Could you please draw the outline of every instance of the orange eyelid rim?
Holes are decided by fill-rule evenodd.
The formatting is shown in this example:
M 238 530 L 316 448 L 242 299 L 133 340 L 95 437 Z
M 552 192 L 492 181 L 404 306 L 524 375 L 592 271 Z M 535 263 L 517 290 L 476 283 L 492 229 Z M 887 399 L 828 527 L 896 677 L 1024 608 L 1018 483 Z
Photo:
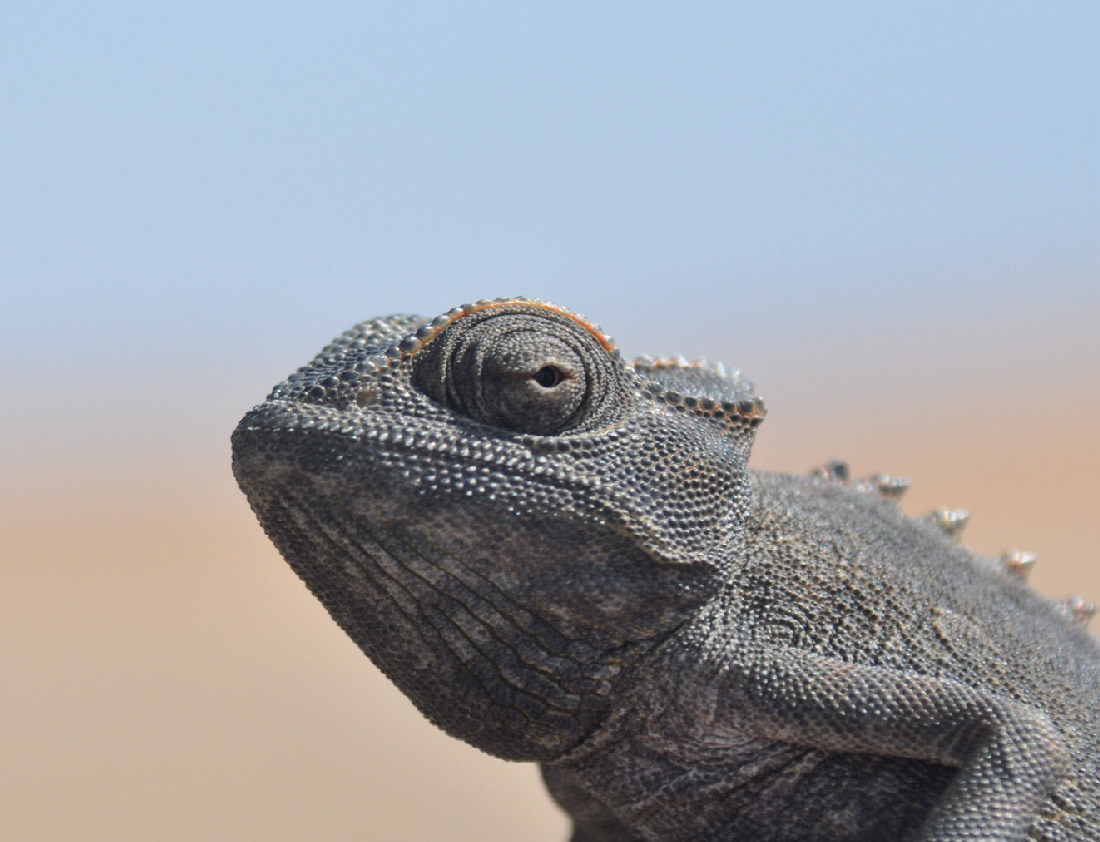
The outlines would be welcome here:
M 398 346 L 404 356 L 410 356 L 416 353 L 433 339 L 442 331 L 465 317 L 488 310 L 518 305 L 547 310 L 571 320 L 591 334 L 608 353 L 616 353 L 617 349 L 613 340 L 596 325 L 585 318 L 557 305 L 531 298 L 515 297 L 478 301 L 472 304 L 461 305 L 436 318 L 413 334 L 401 341 Z

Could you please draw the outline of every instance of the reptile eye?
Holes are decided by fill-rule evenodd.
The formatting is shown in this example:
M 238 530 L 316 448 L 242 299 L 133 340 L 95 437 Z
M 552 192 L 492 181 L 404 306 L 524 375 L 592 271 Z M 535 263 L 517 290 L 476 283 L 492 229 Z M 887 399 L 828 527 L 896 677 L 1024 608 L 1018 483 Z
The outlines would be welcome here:
M 468 412 L 484 421 L 515 430 L 545 435 L 559 432 L 569 426 L 586 398 L 587 382 L 583 356 L 562 338 L 539 331 L 520 329 L 470 346 L 453 371 L 452 384 L 456 392 L 460 391 Z
M 606 404 L 623 395 L 615 389 L 615 362 L 590 332 L 568 319 L 539 312 L 496 312 L 479 317 L 472 316 L 456 321 L 432 341 L 415 359 L 413 380 L 417 387 L 447 407 L 483 422 L 509 430 L 538 435 L 553 435 L 606 422 L 601 415 Z
M 552 366 L 545 366 L 535 373 L 534 378 L 535 382 L 539 385 L 548 389 L 557 386 L 564 378 L 560 370 Z

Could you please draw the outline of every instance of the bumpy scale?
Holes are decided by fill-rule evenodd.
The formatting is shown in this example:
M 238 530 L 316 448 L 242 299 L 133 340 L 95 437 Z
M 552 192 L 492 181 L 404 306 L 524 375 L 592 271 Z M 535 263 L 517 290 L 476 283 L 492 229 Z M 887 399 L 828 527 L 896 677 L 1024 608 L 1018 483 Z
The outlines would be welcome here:
M 1094 608 L 1081 601 L 1054 604 L 1031 591 L 1023 580 L 1034 557 L 1018 552 L 997 560 L 975 557 L 956 541 L 966 512 L 942 510 L 927 518 L 909 519 L 894 504 L 909 483 L 886 474 L 852 482 L 842 462 L 800 477 L 748 471 L 748 455 L 764 405 L 739 373 L 680 358 L 624 362 L 609 337 L 583 317 L 535 299 L 480 301 L 435 318 L 396 316 L 363 322 L 338 338 L 244 418 L 233 435 L 235 474 L 270 538 L 340 625 L 426 716 L 447 732 L 499 757 L 540 762 L 549 790 L 574 821 L 573 842 L 749 840 L 1100 840 L 1100 646 L 1083 626 Z

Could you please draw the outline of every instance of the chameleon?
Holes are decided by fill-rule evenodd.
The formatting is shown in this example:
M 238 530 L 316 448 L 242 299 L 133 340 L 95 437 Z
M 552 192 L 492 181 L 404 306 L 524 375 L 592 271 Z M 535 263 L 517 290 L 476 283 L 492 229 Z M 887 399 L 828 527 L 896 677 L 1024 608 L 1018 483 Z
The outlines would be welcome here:
M 839 461 L 801 477 L 748 469 L 748 459 L 765 404 L 740 371 L 678 357 L 626 361 L 606 332 L 581 315 L 536 298 L 479 300 L 434 318 L 400 315 L 366 320 L 342 334 L 245 416 L 232 435 L 234 473 L 268 537 L 341 627 L 429 720 L 453 736 L 502 759 L 537 762 L 550 794 L 572 820 L 572 842 L 787 840 L 906 840 L 923 842 L 1100 841 L 1100 643 L 1085 627 L 1095 607 L 1081 600 L 1054 602 L 1036 593 L 1024 581 L 1032 556 L 978 557 L 957 540 L 964 513 L 947 509 L 924 518 L 903 514 L 896 501 L 907 481 L 884 475 L 856 481 Z

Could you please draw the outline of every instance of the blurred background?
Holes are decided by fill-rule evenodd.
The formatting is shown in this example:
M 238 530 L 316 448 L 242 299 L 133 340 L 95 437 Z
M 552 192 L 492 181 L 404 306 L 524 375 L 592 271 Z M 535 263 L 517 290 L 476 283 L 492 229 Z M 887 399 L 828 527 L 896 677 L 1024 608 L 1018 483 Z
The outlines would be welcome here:
M 704 355 L 743 367 L 769 403 L 752 461 L 756 468 L 802 472 L 832 456 L 849 459 L 857 475 L 883 470 L 912 477 L 906 510 L 964 506 L 974 513 L 964 541 L 985 554 L 1018 547 L 1039 553 L 1034 585 L 1047 595 L 1099 597 L 1100 421 L 1100 6 L 1090 2 L 856 3 L 228 3 L 152 4 L 8 3 L 0 12 L 0 362 L 6 387 L 0 418 L 0 838 L 7 840 L 565 840 L 566 827 L 529 766 L 502 763 L 435 732 L 346 639 L 267 543 L 230 474 L 228 436 L 239 417 L 335 334 L 369 316 L 404 311 L 434 314 L 470 299 L 518 293 L 548 298 L 598 320 L 628 353 Z

